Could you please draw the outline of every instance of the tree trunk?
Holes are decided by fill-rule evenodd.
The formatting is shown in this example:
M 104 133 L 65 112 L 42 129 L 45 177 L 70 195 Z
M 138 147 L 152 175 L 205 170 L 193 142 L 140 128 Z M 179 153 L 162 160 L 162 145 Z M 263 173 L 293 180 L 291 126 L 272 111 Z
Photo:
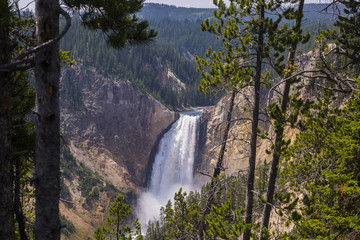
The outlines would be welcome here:
M 35 192 L 36 202 L 35 206 L 36 216 L 34 232 L 36 240 L 42 240 L 49 239 L 56 240 L 60 239 L 59 199 L 60 189 L 60 130 L 59 89 L 60 66 L 59 51 L 59 44 L 58 42 L 35 53 L 35 67 L 36 109 L 36 159 L 35 174 L 34 178 L 35 182 Z M 37 46 L 54 38 L 59 35 L 59 10 L 60 8 L 58 0 L 36 0 L 36 34 Z
M 200 221 L 199 233 L 199 237 L 200 239 L 204 239 L 205 224 L 205 220 L 206 216 L 210 213 L 211 207 L 212 206 L 215 195 L 215 184 L 217 180 L 217 178 L 220 174 L 222 166 L 223 159 L 226 148 L 226 143 L 228 138 L 228 134 L 230 129 L 231 122 L 234 103 L 235 98 L 236 94 L 236 90 L 233 90 L 230 102 L 229 111 L 228 110 L 226 125 L 224 133 L 223 140 L 215 169 L 214 170 L 213 177 L 211 180 L 211 182 L 209 190 L 209 196 L 207 200 L 205 208 Z
M 15 173 L 14 190 L 15 194 L 14 199 L 14 205 L 16 220 L 18 224 L 20 239 L 21 240 L 28 240 L 27 236 L 26 231 L 24 213 L 23 215 L 21 200 L 20 196 L 21 182 L 21 172 L 20 159 L 16 159 L 15 162 L 16 162 L 15 167 Z
M 13 197 L 13 182 L 11 137 L 12 119 L 11 114 L 12 98 L 11 94 L 12 90 L 10 76 L 10 71 L 6 70 L 0 72 L 0 224 L 1 222 L 0 231 L 0 239 L 14 239 L 14 220 Z M 10 62 L 10 50 L 9 27 L 10 12 L 8 0 L 0 0 L 0 65 L 7 64 Z
M 246 203 L 245 222 L 247 224 L 252 224 L 253 200 L 253 196 L 255 173 L 257 142 L 258 128 L 260 105 L 260 86 L 261 82 L 262 60 L 262 48 L 264 41 L 264 5 L 261 6 L 258 40 L 257 54 L 256 61 L 256 72 L 254 80 L 254 102 L 252 122 L 251 133 L 250 151 L 249 164 L 249 169 L 247 183 Z M 249 240 L 251 235 L 251 229 L 249 228 L 243 235 L 243 240 Z
M 281 105 L 282 115 L 281 119 L 275 121 L 282 121 L 278 128 L 276 132 L 275 141 L 275 146 L 273 154 L 272 164 L 269 178 L 268 187 L 266 198 L 266 203 L 263 210 L 262 224 L 261 227 L 260 240 L 268 239 L 268 233 L 269 221 L 273 203 L 274 201 L 273 196 L 274 198 L 275 187 L 281 154 L 284 136 L 283 135 L 285 123 L 285 116 L 287 109 L 291 84 L 291 80 L 286 82 L 284 88 L 282 101 Z M 299 33 L 301 28 L 301 24 L 303 13 L 304 0 L 299 0 L 299 2 L 294 32 Z M 297 46 L 297 42 L 295 42 L 291 45 L 288 59 L 288 63 L 294 64 Z

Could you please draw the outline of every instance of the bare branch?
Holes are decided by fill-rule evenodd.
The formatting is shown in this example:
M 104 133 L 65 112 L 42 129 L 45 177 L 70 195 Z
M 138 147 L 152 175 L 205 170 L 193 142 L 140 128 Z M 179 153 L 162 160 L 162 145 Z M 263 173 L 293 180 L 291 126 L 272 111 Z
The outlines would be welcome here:
M 322 70 L 305 70 L 295 73 L 289 77 L 284 79 L 280 81 L 270 88 L 269 93 L 268 91 L 268 96 L 266 104 L 267 109 L 270 103 L 270 98 L 271 94 L 274 90 L 275 88 L 284 83 L 291 80 L 297 76 L 303 75 L 305 73 L 323 72 L 325 72 Z
M 22 11 L 26 9 L 27 7 L 35 2 L 35 0 L 31 1 L 30 1 L 27 5 L 20 9 L 20 11 Z
M 26 64 L 30 64 L 27 66 L 21 66 L 19 70 L 27 70 L 32 66 L 34 65 L 34 59 L 32 56 L 32 58 L 20 60 L 15 61 L 8 64 L 1 65 L 0 67 L 0 71 L 4 72 L 8 72 L 13 70 L 17 70 L 17 68 L 15 68 L 19 65 Z
M 202 172 L 198 170 L 195 172 L 201 174 L 210 178 L 212 177 L 210 174 Z
M 58 42 L 67 32 L 69 29 L 71 25 L 71 18 L 69 14 L 63 9 L 59 6 L 59 13 L 65 17 L 66 21 L 66 25 L 62 31 L 57 37 L 46 42 L 40 45 L 35 47 L 28 51 L 24 53 L 19 55 L 14 61 L 8 64 L 2 65 L 0 67 L 0 71 L 23 70 L 26 70 L 33 66 L 34 62 L 34 57 L 29 58 L 27 59 L 23 59 L 26 57 L 45 48 L 49 47 L 54 44 Z M 17 66 L 23 64 L 27 64 L 25 63 L 29 63 L 29 65 L 19 67 L 19 69 L 16 68 Z
M 66 34 L 69 29 L 71 25 L 71 18 L 69 14 L 63 9 L 60 6 L 59 9 L 59 13 L 65 17 L 66 21 L 66 25 L 62 31 L 57 37 L 46 42 L 40 45 L 35 47 L 31 50 L 20 55 L 15 59 L 17 60 L 22 59 L 27 56 L 41 50 L 54 44 L 55 43 L 56 43 Z

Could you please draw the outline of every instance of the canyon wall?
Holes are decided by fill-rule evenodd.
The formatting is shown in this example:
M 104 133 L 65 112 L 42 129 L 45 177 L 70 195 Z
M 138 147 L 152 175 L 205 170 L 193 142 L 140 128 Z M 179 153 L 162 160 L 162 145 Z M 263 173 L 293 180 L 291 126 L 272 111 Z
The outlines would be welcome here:
M 245 90 L 241 93 L 237 93 L 234 102 L 234 106 L 232 114 L 232 120 L 230 129 L 226 143 L 226 149 L 222 166 L 226 175 L 230 175 L 247 169 L 248 168 L 251 127 L 252 109 L 251 105 L 252 99 L 250 91 Z M 197 170 L 212 175 L 216 164 L 223 139 L 224 131 L 231 98 L 231 93 L 229 92 L 213 107 L 205 108 L 201 116 L 200 147 L 200 152 L 196 167 Z M 257 162 L 262 163 L 270 158 L 265 151 L 271 146 L 269 142 L 259 138 L 257 148 Z M 264 130 L 269 130 L 269 125 L 262 121 L 259 122 L 259 127 Z M 266 118 L 260 116 L 263 120 Z M 263 98 L 261 102 L 265 102 Z
M 85 67 L 79 63 L 71 67 L 64 67 L 62 71 L 61 90 L 61 131 L 64 144 L 70 151 L 76 162 L 71 168 L 77 168 L 86 169 L 87 175 L 79 175 L 77 170 L 71 169 L 61 169 L 66 173 L 73 170 L 74 174 L 63 174 L 66 191 L 61 192 L 68 192 L 61 204 L 61 211 L 64 216 L 71 220 L 77 230 L 76 237 L 83 239 L 92 235 L 95 228 L 105 222 L 106 211 L 116 195 L 120 192 L 126 196 L 128 202 L 134 203 L 136 196 L 146 184 L 146 175 L 149 168 L 149 156 L 157 140 L 172 123 L 178 118 L 178 114 L 170 111 L 158 101 L 146 93 L 140 93 L 133 88 L 129 82 L 117 78 L 105 77 L 102 73 Z M 97 188 L 101 191 L 91 188 L 84 194 L 81 183 L 91 185 L 95 181 L 100 182 Z M 69 166 L 69 164 L 63 162 L 63 166 Z M 70 178 L 66 175 L 74 175 Z

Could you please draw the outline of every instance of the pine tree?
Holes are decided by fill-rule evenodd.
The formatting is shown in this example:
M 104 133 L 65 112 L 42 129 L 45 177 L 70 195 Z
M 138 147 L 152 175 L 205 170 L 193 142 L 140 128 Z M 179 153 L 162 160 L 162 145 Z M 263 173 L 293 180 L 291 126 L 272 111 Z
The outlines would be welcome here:
M 359 66 L 359 50 L 357 46 L 359 42 L 356 32 L 359 22 L 359 3 L 355 1 L 344 1 L 345 5 L 344 14 L 338 15 L 338 20 L 335 24 L 339 29 L 322 31 L 321 35 L 317 38 L 320 44 L 318 66 L 324 75 L 319 74 L 317 80 L 313 81 L 316 87 L 318 97 L 301 109 L 302 120 L 297 123 L 301 131 L 297 136 L 293 145 L 285 151 L 286 161 L 281 173 L 282 177 L 283 191 L 277 194 L 285 212 L 280 212 L 288 218 L 287 225 L 291 221 L 296 223 L 292 231 L 282 234 L 284 238 L 331 239 L 356 239 L 360 237 L 358 211 L 356 207 L 359 203 L 359 181 L 358 177 L 359 165 L 357 160 L 359 151 L 359 139 L 358 135 L 359 129 L 359 71 L 354 70 Z M 340 108 L 338 104 L 346 100 L 344 107 Z M 297 207 L 301 204 L 301 208 Z
M 97 228 L 94 235 L 97 240 L 107 239 L 126 240 L 130 240 L 134 238 L 141 240 L 142 239 L 141 232 L 141 228 L 137 218 L 133 224 L 135 231 L 134 231 L 126 224 L 127 218 L 131 215 L 132 211 L 129 205 L 124 202 L 124 197 L 121 195 L 119 195 L 109 209 L 109 216 L 107 219 L 107 226 L 102 226 Z
M 263 68 L 263 64 L 266 59 L 270 59 L 272 54 L 276 58 L 272 61 L 276 63 L 276 68 L 283 67 L 283 58 L 280 54 L 285 51 L 284 38 L 288 37 L 286 33 L 288 29 L 287 25 L 280 28 L 279 24 L 282 18 L 281 14 L 274 20 L 265 14 L 269 12 L 274 14 L 275 10 L 279 8 L 282 2 L 248 1 L 231 1 L 228 8 L 223 1 L 213 1 L 220 9 L 214 12 L 215 21 L 211 25 L 208 19 L 202 23 L 202 29 L 210 32 L 216 34 L 218 39 L 221 39 L 224 51 L 212 51 L 210 47 L 205 56 L 208 60 L 197 57 L 197 62 L 199 66 L 198 71 L 202 71 L 202 75 L 203 79 L 198 89 L 206 93 L 212 88 L 215 91 L 220 88 L 226 88 L 240 91 L 250 87 L 253 96 L 252 105 L 251 134 L 250 147 L 249 168 L 247 186 L 247 194 L 245 218 L 246 230 L 243 236 L 245 240 L 250 239 L 254 200 L 254 190 L 257 140 L 259 131 L 258 126 L 260 110 L 260 101 L 262 89 L 267 83 L 270 76 L 269 71 L 265 72 Z M 210 69 L 207 73 L 204 69 Z
M 33 147 L 32 128 L 32 124 L 26 119 L 26 115 L 30 113 L 34 102 L 32 90 L 29 89 L 26 71 L 32 66 L 31 61 L 24 61 L 25 65 L 20 63 L 14 64 L 25 51 L 33 46 L 33 40 L 29 33 L 32 28 L 33 22 L 30 16 L 26 12 L 21 13 L 16 9 L 17 5 L 15 1 L 1 1 L 0 6 L 1 10 L 0 25 L 1 30 L 0 45 L 1 50 L 0 77 L 1 84 L 0 91 L 0 115 L 1 129 L 0 146 L 2 150 L 0 154 L 1 162 L 0 173 L 1 177 L 0 186 L 2 193 L 0 199 L 0 215 L 1 221 L 5 223 L 5 227 L 0 230 L 0 238 L 9 239 L 13 237 L 15 231 L 20 233 L 21 239 L 26 239 L 25 227 L 25 223 L 20 202 L 20 187 L 21 183 L 24 179 L 19 173 L 28 172 L 31 165 L 30 160 L 33 155 Z M 15 214 L 19 228 L 15 229 L 15 225 L 14 218 Z M 1 214 L 6 212 L 6 216 Z M 26 97 L 25 101 L 22 97 Z
M 35 135 L 34 122 L 29 120 L 29 114 L 31 114 L 35 104 L 35 93 L 34 88 L 31 88 L 28 78 L 27 73 L 23 71 L 18 71 L 12 74 L 12 82 L 14 85 L 12 94 L 13 98 L 12 111 L 13 115 L 12 124 L 13 128 L 12 135 L 13 165 L 14 179 L 14 211 L 17 223 L 16 231 L 20 237 L 20 240 L 27 240 L 31 236 L 33 223 L 32 221 L 34 212 L 31 211 L 34 191 L 30 186 L 30 180 L 31 176 L 30 172 L 34 169 L 35 157 Z
M 89 0 L 91 1 L 79 0 L 65 0 L 64 3 L 75 12 L 79 13 L 81 17 L 83 25 L 87 28 L 94 31 L 99 30 L 105 34 L 108 44 L 112 47 L 119 49 L 124 47 L 128 44 L 132 45 L 141 44 L 146 44 L 151 42 L 157 34 L 153 29 L 149 30 L 149 25 L 147 21 L 138 21 L 140 20 L 135 14 L 140 11 L 143 6 L 144 0 L 132 0 L 128 1 L 120 0 L 122 1 L 115 0 L 101 1 Z
M 360 220 L 358 214 L 358 206 L 360 202 L 359 171 L 359 164 L 358 157 L 360 148 L 359 127 L 360 98 L 358 92 L 353 99 L 349 99 L 343 109 L 331 108 L 333 93 L 327 90 L 323 99 L 319 99 L 312 107 L 312 111 L 307 111 L 302 124 L 304 131 L 298 134 L 293 146 L 286 151 L 287 160 L 282 173 L 282 184 L 286 183 L 291 188 L 284 193 L 291 191 L 286 200 L 282 196 L 284 213 L 291 221 L 296 223 L 292 231 L 283 235 L 289 237 L 313 239 L 326 238 L 333 239 L 337 238 L 348 239 L 357 239 L 360 235 Z M 297 207 L 301 203 L 301 208 Z
M 66 32 L 69 27 L 70 17 L 65 11 L 61 9 L 58 0 L 44 1 L 40 0 L 36 2 L 36 36 L 38 45 L 46 45 L 49 40 L 53 42 L 35 53 L 35 62 L 36 112 L 37 116 L 36 121 L 36 130 L 37 136 L 35 184 L 36 190 L 36 212 L 35 233 L 37 239 L 60 239 L 59 205 L 60 183 L 60 130 L 59 89 L 60 60 L 59 55 L 59 44 L 54 40 L 59 40 Z M 112 46 L 118 48 L 124 47 L 128 42 L 131 44 L 138 44 L 149 43 L 156 35 L 153 30 L 147 31 L 148 26 L 146 21 L 140 22 L 134 14 L 130 19 L 128 15 L 136 12 L 142 8 L 142 1 L 132 1 L 128 2 L 108 1 L 99 3 L 98 1 L 88 1 L 82 2 L 76 1 L 68 1 L 67 3 L 70 8 L 80 11 L 83 6 L 85 11 L 81 11 L 83 21 L 85 25 L 94 30 L 99 29 L 108 35 L 108 43 Z M 59 35 L 59 14 L 64 15 L 67 21 L 65 29 Z
M 268 230 L 269 226 L 270 214 L 272 209 L 274 193 L 275 193 L 275 187 L 281 154 L 285 148 L 289 145 L 289 142 L 284 140 L 284 130 L 287 120 L 286 118 L 289 101 L 290 88 L 292 84 L 298 80 L 296 78 L 292 79 L 288 77 L 290 77 L 295 67 L 292 65 L 295 61 L 297 45 L 300 42 L 304 40 L 308 40 L 308 38 L 301 36 L 301 26 L 303 14 L 304 0 L 299 0 L 297 11 L 294 13 L 289 12 L 287 19 L 292 18 L 288 16 L 290 15 L 296 16 L 296 21 L 294 27 L 289 30 L 293 32 L 289 53 L 288 60 L 288 69 L 291 71 L 284 73 L 284 77 L 289 78 L 289 79 L 285 84 L 282 96 L 281 107 L 274 102 L 269 108 L 270 116 L 272 116 L 275 121 L 275 139 L 272 162 L 271 163 L 271 169 L 268 183 L 268 187 L 266 197 L 266 203 L 263 210 L 261 230 L 260 237 L 261 240 L 268 239 Z M 282 69 L 278 69 L 279 73 Z
M 11 95 L 12 89 L 10 78 L 10 71 L 2 69 L 0 71 L 0 148 L 1 146 L 0 155 L 0 223 L 1 221 L 0 236 L 1 239 L 14 239 L 13 195 L 12 186 L 13 181 L 12 164 L 11 133 L 11 120 L 12 122 L 11 109 L 12 99 Z M 0 65 L 10 64 L 11 45 L 9 33 L 10 21 L 10 11 L 9 2 L 6 0 L 0 0 L 0 7 L 1 11 L 0 20 Z
M 35 179 L 35 187 L 36 201 L 35 205 L 36 217 L 34 230 L 36 239 L 60 239 L 60 225 L 59 207 L 60 185 L 60 120 L 59 97 L 60 66 L 59 43 L 56 43 L 35 53 L 35 74 L 36 104 L 36 156 Z M 46 1 L 40 0 L 36 2 L 36 32 L 37 46 L 59 37 L 59 20 L 60 6 L 58 0 L 52 0 Z

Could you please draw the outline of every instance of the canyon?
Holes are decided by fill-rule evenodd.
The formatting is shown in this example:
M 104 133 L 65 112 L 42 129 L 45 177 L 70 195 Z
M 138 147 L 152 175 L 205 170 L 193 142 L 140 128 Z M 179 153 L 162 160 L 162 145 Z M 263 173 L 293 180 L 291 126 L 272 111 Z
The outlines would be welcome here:
M 64 175 L 64 183 L 67 189 L 68 195 L 63 195 L 61 206 L 61 213 L 72 222 L 77 230 L 72 237 L 79 238 L 93 237 L 94 229 L 106 220 L 106 211 L 118 193 L 125 195 L 127 201 L 134 209 L 138 204 L 138 198 L 149 188 L 156 188 L 150 184 L 155 155 L 161 146 L 161 139 L 179 117 L 178 113 L 169 110 L 150 95 L 136 91 L 129 82 L 109 77 L 105 77 L 94 69 L 84 67 L 80 62 L 73 66 L 64 68 L 62 72 L 61 90 L 61 123 L 62 135 L 64 140 L 64 144 L 70 151 L 77 164 L 72 167 L 84 169 L 92 176 L 84 180 L 82 175 L 69 178 Z M 197 141 L 193 140 L 193 152 L 194 157 L 191 170 L 193 180 L 198 186 L 210 180 L 199 172 L 212 174 L 220 147 L 230 95 L 226 94 L 215 106 L 203 108 L 199 120 L 199 129 L 197 135 Z M 246 141 L 249 125 L 247 113 L 241 110 L 248 105 L 242 95 L 237 95 L 233 118 L 238 120 L 231 127 L 230 141 L 224 159 L 224 165 L 225 173 L 229 175 L 233 174 L 240 170 L 245 170 L 247 166 L 248 145 Z M 98 187 L 93 187 L 86 195 L 81 188 L 81 181 L 90 184 L 90 179 L 97 179 L 99 183 Z M 264 152 L 267 146 L 264 142 L 259 144 L 259 158 L 266 156 Z M 99 193 L 94 195 L 95 190 L 99 188 Z
M 100 191 L 100 195 L 87 201 L 79 186 L 81 176 L 77 176 L 71 179 L 65 177 L 64 182 L 69 191 L 68 199 L 63 199 L 61 205 L 62 213 L 66 218 L 71 219 L 78 232 L 78 239 L 92 236 L 95 227 L 105 221 L 105 211 L 118 193 L 124 194 L 132 206 L 135 202 L 136 197 L 146 186 L 147 175 L 150 168 L 148 161 L 153 148 L 170 125 L 178 118 L 178 114 L 169 110 L 158 101 L 148 94 L 140 94 L 126 81 L 105 77 L 94 70 L 84 68 L 81 64 L 70 67 L 64 68 L 62 72 L 61 90 L 61 126 L 64 143 L 69 149 L 76 162 L 75 167 L 84 168 L 98 179 L 105 186 L 112 186 L 114 190 L 112 196 L 108 196 L 106 188 Z M 66 161 L 63 157 L 62 161 Z
M 61 199 L 61 214 L 73 224 L 76 232 L 62 237 L 66 239 L 86 239 L 93 236 L 95 228 L 106 222 L 107 210 L 118 194 L 122 194 L 133 209 L 138 205 L 139 196 L 149 190 L 155 156 L 161 144 L 161 140 L 179 118 L 181 111 L 191 109 L 183 99 L 196 96 L 200 99 L 196 83 L 200 78 L 186 72 L 197 69 L 192 64 L 193 56 L 200 53 L 200 44 L 193 44 L 187 49 L 182 46 L 174 46 L 174 52 L 158 47 L 171 42 L 166 34 L 159 32 L 160 44 L 154 46 L 154 51 L 149 53 L 146 48 L 126 50 L 125 53 L 113 52 L 106 47 L 105 43 L 98 44 L 99 38 L 90 38 L 88 33 L 75 29 L 73 34 L 68 34 L 63 48 L 70 47 L 78 58 L 73 66 L 63 66 L 61 84 L 61 129 L 63 149 L 62 166 L 63 180 Z M 215 106 L 202 107 L 195 156 L 193 160 L 193 182 L 199 185 L 208 182 L 215 166 L 223 137 L 231 93 L 227 93 L 219 99 Z M 246 170 L 248 166 L 251 107 L 251 95 L 244 92 L 236 96 L 231 126 L 222 168 L 227 176 Z M 269 156 L 265 151 L 271 147 L 271 142 L 259 139 L 258 145 L 257 163 L 269 162 Z M 133 75 L 134 70 L 144 74 L 137 77 L 151 76 L 152 85 L 146 85 L 146 79 L 142 82 Z M 260 126 L 264 131 L 271 130 L 271 123 L 260 122 Z M 119 61 L 135 55 L 140 57 L 127 62 L 127 67 Z M 166 59 L 176 53 L 192 63 L 183 60 Z M 178 44 L 189 44 L 192 34 Z M 183 106 L 172 107 L 171 103 L 174 99 Z M 295 136 L 291 130 L 287 129 L 286 136 Z M 98 53 L 90 46 L 99 46 Z M 159 56 L 153 56 L 153 52 L 161 52 Z M 198 22 L 197 14 L 192 19 Z M 177 110 L 178 112 L 170 111 L 169 107 Z M 143 11 L 145 16 L 150 12 Z M 180 24 L 174 21 L 173 26 Z M 263 106 L 266 99 L 262 99 Z M 179 31 L 183 37 L 184 32 Z M 180 64 L 185 68 L 179 68 Z M 210 98 L 203 101 L 207 102 Z

